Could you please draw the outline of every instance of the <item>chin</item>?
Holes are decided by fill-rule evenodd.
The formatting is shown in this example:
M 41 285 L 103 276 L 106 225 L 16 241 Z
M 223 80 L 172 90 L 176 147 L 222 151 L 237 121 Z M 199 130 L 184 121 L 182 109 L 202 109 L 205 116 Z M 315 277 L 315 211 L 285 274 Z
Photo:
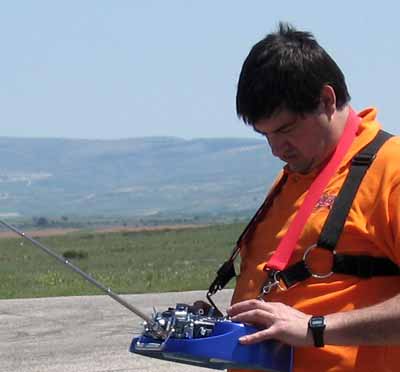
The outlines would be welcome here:
M 288 163 L 288 167 L 290 171 L 298 173 L 304 174 L 308 173 L 312 171 L 312 168 L 308 165 L 296 164 L 292 164 Z

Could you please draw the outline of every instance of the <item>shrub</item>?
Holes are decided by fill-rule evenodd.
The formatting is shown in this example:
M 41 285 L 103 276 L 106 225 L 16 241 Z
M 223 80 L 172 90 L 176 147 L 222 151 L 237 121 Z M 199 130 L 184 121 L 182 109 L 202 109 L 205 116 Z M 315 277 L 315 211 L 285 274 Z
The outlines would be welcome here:
M 83 251 L 77 250 L 68 250 L 63 253 L 63 257 L 67 259 L 83 259 L 88 257 L 88 253 Z

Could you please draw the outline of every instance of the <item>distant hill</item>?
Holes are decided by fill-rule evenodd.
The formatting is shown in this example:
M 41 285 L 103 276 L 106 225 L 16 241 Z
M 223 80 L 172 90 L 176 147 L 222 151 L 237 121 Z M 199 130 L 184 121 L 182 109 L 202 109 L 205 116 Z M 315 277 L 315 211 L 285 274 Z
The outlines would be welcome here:
M 271 156 L 264 141 L 252 139 L 205 139 L 185 140 L 180 138 L 154 137 L 118 140 L 87 140 L 8 138 L 0 138 L 0 216 L 12 215 L 29 216 L 47 215 L 54 216 L 70 215 L 85 216 L 139 216 L 179 214 L 186 215 L 239 212 L 253 210 L 263 199 L 266 191 L 282 164 Z

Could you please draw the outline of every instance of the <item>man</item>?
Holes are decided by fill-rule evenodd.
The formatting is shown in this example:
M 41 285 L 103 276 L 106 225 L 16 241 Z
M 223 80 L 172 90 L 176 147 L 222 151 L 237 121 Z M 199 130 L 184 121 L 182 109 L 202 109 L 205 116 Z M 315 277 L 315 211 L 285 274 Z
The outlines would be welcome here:
M 269 35 L 254 46 L 244 63 L 239 80 L 237 95 L 237 111 L 239 116 L 257 132 L 266 137 L 273 154 L 285 162 L 286 166 L 258 217 L 240 242 L 241 269 L 228 313 L 233 320 L 256 325 L 261 331 L 240 339 L 241 343 L 248 344 L 270 339 L 276 339 L 294 346 L 294 372 L 400 371 L 400 277 L 398 268 L 400 258 L 400 137 L 390 137 L 379 149 L 349 205 L 350 211 L 346 213 L 343 231 L 336 233 L 337 243 L 330 251 L 316 246 L 329 213 L 342 189 L 354 156 L 373 141 L 380 129 L 375 109 L 367 109 L 356 115 L 349 105 L 350 99 L 343 74 L 334 61 L 309 33 L 299 31 L 286 24 L 280 24 L 278 31 Z M 293 267 L 300 262 L 311 273 L 306 277 L 296 279 L 295 285 L 286 288 L 280 280 L 272 280 L 280 278 L 279 270 L 270 270 L 268 265 L 282 240 L 288 233 L 316 180 L 328 168 L 344 142 L 345 132 L 353 123 L 355 128 L 352 138 L 329 178 L 302 224 L 285 268 Z M 357 263 L 345 274 L 332 271 L 332 260 L 342 256 L 351 261 L 356 256 Z M 391 270 L 364 272 L 372 261 L 384 262 Z M 257 299 L 267 280 L 267 293 Z

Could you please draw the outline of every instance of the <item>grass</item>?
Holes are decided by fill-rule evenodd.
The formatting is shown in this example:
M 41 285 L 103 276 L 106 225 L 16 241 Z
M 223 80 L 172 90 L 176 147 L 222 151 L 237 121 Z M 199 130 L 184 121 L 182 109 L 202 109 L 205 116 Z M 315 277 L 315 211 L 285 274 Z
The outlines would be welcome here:
M 85 232 L 37 239 L 57 253 L 71 259 L 72 262 L 106 286 L 110 287 L 117 293 L 134 293 L 176 291 L 206 289 L 214 278 L 216 270 L 229 255 L 236 240 L 244 226 L 243 224 L 229 224 L 209 227 L 161 231 L 126 232 L 104 233 Z M 0 239 L 0 299 L 98 294 L 103 293 L 30 243 L 20 238 Z

